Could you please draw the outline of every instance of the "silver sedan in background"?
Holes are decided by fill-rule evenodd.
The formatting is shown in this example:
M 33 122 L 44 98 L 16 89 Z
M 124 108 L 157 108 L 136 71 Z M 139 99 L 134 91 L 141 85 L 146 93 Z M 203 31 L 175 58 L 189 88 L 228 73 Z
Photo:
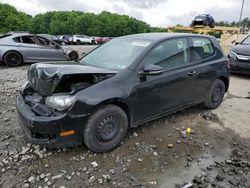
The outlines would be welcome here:
M 8 66 L 17 66 L 25 62 L 26 63 L 53 61 L 77 60 L 79 57 L 77 52 L 70 49 L 66 47 L 63 47 L 56 43 L 44 37 L 32 34 L 26 33 L 13 33 L 0 36 L 0 62 L 2 62 Z

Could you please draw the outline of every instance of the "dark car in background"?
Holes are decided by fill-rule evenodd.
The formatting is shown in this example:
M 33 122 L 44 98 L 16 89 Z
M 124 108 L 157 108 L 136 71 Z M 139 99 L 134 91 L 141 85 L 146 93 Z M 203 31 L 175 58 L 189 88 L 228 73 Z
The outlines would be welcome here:
M 28 71 L 28 83 L 21 88 L 16 99 L 16 105 L 19 122 L 26 136 L 31 142 L 50 147 L 65 147 L 84 143 L 90 149 L 95 152 L 106 152 L 119 146 L 126 135 L 129 128 L 136 127 L 144 123 L 191 106 L 202 103 L 206 108 L 215 109 L 220 105 L 229 86 L 229 72 L 226 58 L 218 42 L 214 37 L 190 34 L 164 33 L 149 33 L 125 36 L 114 39 L 89 53 L 78 62 L 72 63 L 39 63 L 31 65 Z
M 244 40 L 233 47 L 230 51 L 228 56 L 230 60 L 230 68 L 231 72 L 236 73 L 246 74 L 250 75 L 250 36 L 249 36 L 244 39 Z
M 209 27 L 213 28 L 215 27 L 215 23 L 214 19 L 211 15 L 207 14 L 199 14 L 201 15 L 196 16 L 194 20 L 192 21 L 191 26 L 193 27 L 197 25 L 209 26 Z
M 50 61 L 58 61 L 73 60 L 77 60 L 79 57 L 77 52 L 69 48 L 63 47 L 56 43 L 44 37 L 28 33 L 15 33 L 11 34 L 7 34 L 0 37 L 0 62 L 2 62 L 8 66 L 17 66 L 23 63 L 30 63 Z

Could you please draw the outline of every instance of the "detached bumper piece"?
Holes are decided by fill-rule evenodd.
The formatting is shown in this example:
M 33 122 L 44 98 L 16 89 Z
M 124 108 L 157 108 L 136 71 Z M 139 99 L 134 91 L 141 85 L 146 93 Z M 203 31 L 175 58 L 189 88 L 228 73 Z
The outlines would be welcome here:
M 67 113 L 61 114 L 57 116 L 38 116 L 33 112 L 31 110 L 28 105 L 26 105 L 24 101 L 23 96 L 19 93 L 16 100 L 16 108 L 18 116 L 19 123 L 26 137 L 30 142 L 48 147 L 66 147 L 71 146 L 78 145 L 82 144 L 83 134 L 83 128 L 87 120 L 87 116 L 79 117 L 70 117 Z

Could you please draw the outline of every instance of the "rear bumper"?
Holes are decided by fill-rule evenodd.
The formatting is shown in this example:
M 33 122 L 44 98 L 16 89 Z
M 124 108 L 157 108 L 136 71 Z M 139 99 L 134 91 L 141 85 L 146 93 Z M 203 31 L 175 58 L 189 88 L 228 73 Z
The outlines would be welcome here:
M 230 59 L 230 72 L 234 73 L 238 73 L 243 74 L 250 75 L 250 63 L 243 63 L 238 61 L 231 58 Z
M 83 138 L 83 128 L 88 118 L 87 116 L 75 117 L 71 117 L 66 113 L 61 115 L 52 117 L 48 117 L 36 116 L 29 108 L 24 102 L 22 95 L 19 92 L 16 99 L 16 109 L 20 126 L 24 133 L 26 137 L 30 142 L 48 147 L 66 147 L 71 146 L 78 145 L 82 144 Z M 60 137 L 60 132 L 68 131 L 73 129 L 76 133 L 68 136 Z

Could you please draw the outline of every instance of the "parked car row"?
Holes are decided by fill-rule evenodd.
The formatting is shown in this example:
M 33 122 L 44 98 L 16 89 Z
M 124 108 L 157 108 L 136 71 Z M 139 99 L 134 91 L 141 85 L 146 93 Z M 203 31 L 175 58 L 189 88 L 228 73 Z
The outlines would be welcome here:
M 102 44 L 107 42 L 111 40 L 114 37 L 92 37 L 85 35 L 59 35 L 61 36 L 57 36 L 53 37 L 58 39 L 56 40 L 55 40 L 52 38 L 50 38 L 56 42 L 59 40 L 59 42 L 57 43 L 64 45 L 64 44 L 79 45 L 85 44 L 92 45 Z

